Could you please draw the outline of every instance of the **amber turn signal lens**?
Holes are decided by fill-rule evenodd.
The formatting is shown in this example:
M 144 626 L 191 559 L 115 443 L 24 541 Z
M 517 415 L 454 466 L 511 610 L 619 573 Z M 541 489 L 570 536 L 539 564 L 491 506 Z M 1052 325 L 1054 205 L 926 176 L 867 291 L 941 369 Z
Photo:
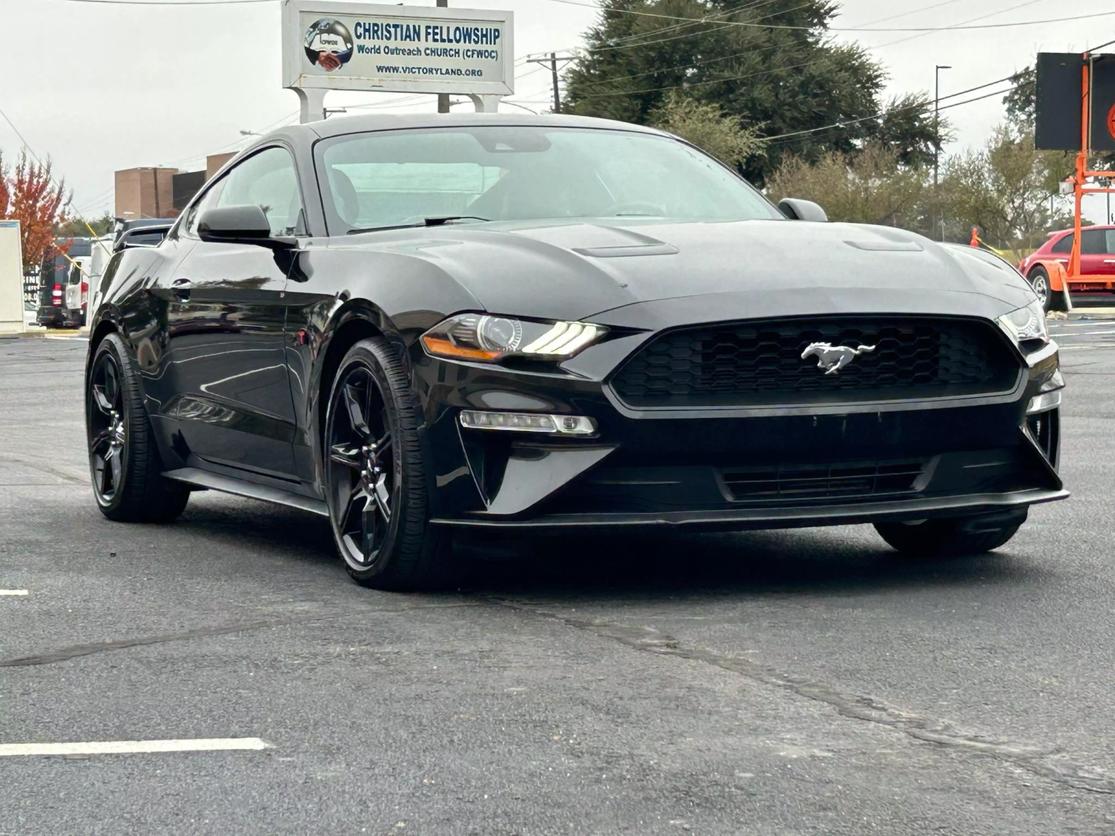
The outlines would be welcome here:
M 449 340 L 425 334 L 421 338 L 423 345 L 430 354 L 458 359 L 485 361 L 491 361 L 499 358 L 501 353 L 483 349 L 457 345 Z

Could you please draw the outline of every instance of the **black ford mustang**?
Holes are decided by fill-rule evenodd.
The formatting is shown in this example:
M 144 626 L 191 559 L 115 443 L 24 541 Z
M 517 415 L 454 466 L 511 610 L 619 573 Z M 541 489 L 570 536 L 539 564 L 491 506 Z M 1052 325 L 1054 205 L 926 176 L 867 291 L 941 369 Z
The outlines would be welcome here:
M 452 572 L 451 534 L 463 528 L 539 529 L 657 525 L 731 529 L 870 522 L 898 550 L 926 553 L 990 550 L 1006 542 L 1026 518 L 1028 505 L 1067 497 L 1056 471 L 1061 377 L 1040 304 L 1022 276 L 993 256 L 889 228 L 825 223 L 816 205 L 786 200 L 781 212 L 730 171 L 684 142 L 647 128 L 577 117 L 355 117 L 283 129 L 254 143 L 205 186 L 158 247 L 124 250 L 110 264 L 92 333 L 87 370 L 87 424 L 93 488 L 100 509 L 112 520 L 170 521 L 184 510 L 191 489 L 208 488 L 270 500 L 329 515 L 338 548 L 353 578 L 365 585 L 402 588 L 431 584 Z

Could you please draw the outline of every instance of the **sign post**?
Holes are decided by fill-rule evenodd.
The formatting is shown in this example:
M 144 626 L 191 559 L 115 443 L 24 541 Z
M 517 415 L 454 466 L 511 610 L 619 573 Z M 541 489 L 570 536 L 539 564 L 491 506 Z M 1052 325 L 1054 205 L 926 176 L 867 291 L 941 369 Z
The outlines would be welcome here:
M 478 112 L 495 112 L 501 97 L 514 93 L 513 13 L 509 11 L 395 6 L 327 0 L 283 0 L 282 15 L 283 61 L 283 83 L 300 97 L 302 123 L 323 117 L 325 92 L 336 90 L 464 95 L 473 100 Z

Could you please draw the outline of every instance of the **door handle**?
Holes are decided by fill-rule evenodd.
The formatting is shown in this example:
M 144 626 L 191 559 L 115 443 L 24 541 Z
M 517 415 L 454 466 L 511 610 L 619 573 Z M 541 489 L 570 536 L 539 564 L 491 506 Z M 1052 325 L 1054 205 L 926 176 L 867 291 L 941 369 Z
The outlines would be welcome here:
M 180 278 L 172 281 L 172 293 L 177 300 L 185 302 L 189 300 L 191 291 L 192 284 L 190 280 L 185 278 Z

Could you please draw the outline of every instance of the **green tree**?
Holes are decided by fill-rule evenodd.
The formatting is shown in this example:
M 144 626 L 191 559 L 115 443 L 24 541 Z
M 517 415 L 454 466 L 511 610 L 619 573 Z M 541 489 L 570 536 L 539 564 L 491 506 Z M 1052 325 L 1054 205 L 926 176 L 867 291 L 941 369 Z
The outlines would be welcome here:
M 825 34 L 837 7 L 831 0 L 807 0 L 791 4 L 741 3 L 737 0 L 605 0 L 597 24 L 587 32 L 585 54 L 566 71 L 566 111 L 650 124 L 671 91 L 682 91 L 689 98 L 716 106 L 740 127 L 770 138 L 820 128 L 824 130 L 782 138 L 768 146 L 764 154 L 752 153 L 740 167 L 749 178 L 761 185 L 787 155 L 815 162 L 829 152 L 854 153 L 872 138 L 883 137 L 888 144 L 895 144 L 903 161 L 914 165 L 931 157 L 937 138 L 925 102 L 903 99 L 893 104 L 909 106 L 878 119 L 885 71 L 857 45 L 832 43 Z
M 925 228 L 929 182 L 925 169 L 903 165 L 900 153 L 894 149 L 875 143 L 871 143 L 854 155 L 830 150 L 814 163 L 802 157 L 787 157 L 768 181 L 767 192 L 775 200 L 790 196 L 805 198 L 821 204 L 832 221 L 879 224 L 915 229 Z
M 979 226 L 986 241 L 997 247 L 1031 249 L 1039 245 L 1049 230 L 1071 224 L 1071 218 L 1050 199 L 1056 192 L 1057 181 L 1063 177 L 1061 153 L 1035 150 L 1032 131 L 1016 124 L 1004 123 L 995 129 L 984 147 L 952 155 L 944 162 L 940 190 L 940 203 L 946 239 L 967 240 L 972 226 Z
M 763 143 L 754 130 L 740 127 L 736 119 L 725 115 L 716 104 L 705 103 L 672 90 L 664 100 L 662 105 L 651 114 L 651 121 L 654 126 L 684 138 L 731 166 L 738 166 L 751 156 L 761 151 Z
M 101 216 L 96 218 L 72 217 L 56 225 L 55 230 L 56 237 L 87 237 L 91 235 L 102 236 L 112 231 L 116 222 L 111 214 L 107 212 Z

